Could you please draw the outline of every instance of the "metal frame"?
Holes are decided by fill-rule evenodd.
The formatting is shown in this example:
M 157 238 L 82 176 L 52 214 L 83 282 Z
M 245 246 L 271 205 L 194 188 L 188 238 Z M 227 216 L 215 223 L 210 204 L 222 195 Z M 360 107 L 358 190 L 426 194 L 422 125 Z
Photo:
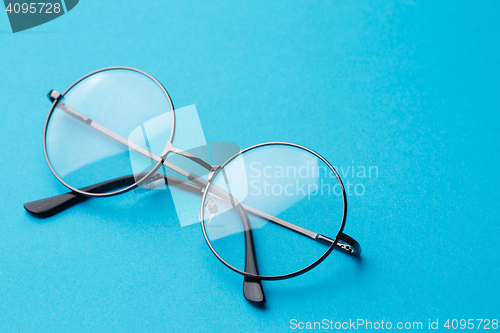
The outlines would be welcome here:
M 163 165 L 188 178 L 190 182 L 185 182 L 179 179 L 164 175 L 165 179 L 189 191 L 202 194 L 202 202 L 200 210 L 200 218 L 203 235 L 210 249 L 219 260 L 230 269 L 244 276 L 244 294 L 246 299 L 257 304 L 262 304 L 266 301 L 260 280 L 280 280 L 294 277 L 309 271 L 323 261 L 331 252 L 335 248 L 357 257 L 361 252 L 361 248 L 355 240 L 343 233 L 347 214 L 347 198 L 344 186 L 337 172 L 326 159 L 313 150 L 293 143 L 281 142 L 269 142 L 252 146 L 234 155 L 220 166 L 212 166 L 199 158 L 185 151 L 175 148 L 172 143 L 174 139 L 176 126 L 174 106 L 168 93 L 159 81 L 150 75 L 140 70 L 129 67 L 107 67 L 87 74 L 75 82 L 61 94 L 53 90 L 49 94 L 49 99 L 53 102 L 45 122 L 43 138 L 44 155 L 51 171 L 57 179 L 72 191 L 65 194 L 25 204 L 26 210 L 37 217 L 46 217 L 51 216 L 75 204 L 83 201 L 91 197 L 106 197 L 125 193 L 154 178 L 152 175 Z M 320 159 L 332 170 L 341 186 L 344 206 L 342 221 L 339 231 L 334 239 L 319 234 L 237 202 L 228 192 L 220 193 L 222 200 L 230 200 L 240 216 L 244 225 L 249 225 L 247 212 L 264 218 L 274 223 L 322 243 L 329 245 L 327 251 L 318 259 L 307 267 L 293 273 L 277 276 L 258 276 L 257 263 L 251 228 L 244 228 L 246 257 L 245 272 L 231 266 L 220 257 L 211 244 L 206 233 L 203 215 L 203 210 L 208 191 L 213 186 L 212 181 L 219 172 L 236 157 L 250 150 L 269 145 L 279 145 L 292 146 L 307 151 Z M 166 144 L 161 156 L 152 155 L 148 152 L 114 132 L 72 109 L 60 100 L 81 81 L 95 74 L 109 70 L 129 70 L 145 75 L 156 83 L 162 90 L 169 102 L 172 115 L 172 127 L 170 139 Z M 155 167 L 138 180 L 132 175 L 110 180 L 81 189 L 74 188 L 59 177 L 52 166 L 47 151 L 46 140 L 48 125 L 54 110 L 58 105 L 64 111 L 111 138 L 157 161 Z M 209 171 L 209 177 L 207 181 L 180 168 L 170 163 L 165 160 L 170 153 L 178 154 L 192 160 Z M 126 186 L 116 191 L 112 190 Z M 108 190 L 113 192 L 101 193 Z
M 204 237 L 209 247 L 215 256 L 226 266 L 232 270 L 246 277 L 262 280 L 281 280 L 295 277 L 304 273 L 305 273 L 318 265 L 330 254 L 337 244 L 345 226 L 347 214 L 347 198 L 343 182 L 335 169 L 328 161 L 315 151 L 297 144 L 285 142 L 269 142 L 259 144 L 249 147 L 234 155 L 221 165 L 219 169 L 215 172 L 209 180 L 208 185 L 205 190 L 202 199 L 202 204 L 200 210 L 200 220 Z M 295 147 L 306 151 L 314 155 L 323 161 L 331 170 L 335 175 L 341 187 L 344 207 L 342 221 L 340 228 L 335 239 L 331 244 L 326 252 L 317 260 L 308 266 L 296 272 L 278 276 L 264 276 L 252 274 L 241 270 L 234 267 L 225 261 L 216 251 L 209 240 L 206 232 L 204 214 L 205 201 L 209 191 L 217 174 L 222 171 L 224 167 L 237 157 L 244 154 L 244 153 L 257 148 L 272 145 L 281 145 Z M 318 235 L 314 239 L 321 241 L 322 235 Z

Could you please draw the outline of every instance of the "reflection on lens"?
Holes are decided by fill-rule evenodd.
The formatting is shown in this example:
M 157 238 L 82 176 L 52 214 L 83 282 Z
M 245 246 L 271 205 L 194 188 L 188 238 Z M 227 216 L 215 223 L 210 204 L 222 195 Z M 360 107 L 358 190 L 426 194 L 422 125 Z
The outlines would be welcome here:
M 163 144 L 163 148 L 149 147 L 149 160 L 154 160 L 154 155 L 159 155 L 171 136 L 173 120 L 171 102 L 166 92 L 155 80 L 143 73 L 130 69 L 107 69 L 90 75 L 80 81 L 68 91 L 53 110 L 48 123 L 45 138 L 47 157 L 56 175 L 69 186 L 78 189 L 98 183 L 133 174 L 129 154 L 129 143 L 144 146 L 142 142 L 128 142 L 129 136 L 134 129 L 150 120 L 162 115 L 162 137 L 155 138 Z
M 277 276 L 291 274 L 303 269 L 315 262 L 328 250 L 329 246 L 314 239 L 316 233 L 335 239 L 342 223 L 344 208 L 341 185 L 328 165 L 320 158 L 307 150 L 291 145 L 274 145 L 261 146 L 246 151 L 238 155 L 222 168 L 214 177 L 203 202 L 202 217 L 207 238 L 215 252 L 231 267 L 241 271 L 245 271 L 245 233 L 251 231 L 260 276 Z M 273 218 L 278 218 L 274 223 Z

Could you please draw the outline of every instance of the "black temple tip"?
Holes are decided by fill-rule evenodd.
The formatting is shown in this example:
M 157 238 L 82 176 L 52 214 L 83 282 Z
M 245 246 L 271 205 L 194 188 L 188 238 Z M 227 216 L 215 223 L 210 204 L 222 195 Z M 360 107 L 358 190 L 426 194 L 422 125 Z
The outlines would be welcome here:
M 74 192 L 70 192 L 64 194 L 44 199 L 31 202 L 24 204 L 24 208 L 32 215 L 39 218 L 46 218 L 55 215 L 61 211 L 89 198 Z
M 255 305 L 265 305 L 266 300 L 262 286 L 261 281 L 253 278 L 245 277 L 244 280 L 244 285 L 243 287 L 244 295 L 247 300 Z

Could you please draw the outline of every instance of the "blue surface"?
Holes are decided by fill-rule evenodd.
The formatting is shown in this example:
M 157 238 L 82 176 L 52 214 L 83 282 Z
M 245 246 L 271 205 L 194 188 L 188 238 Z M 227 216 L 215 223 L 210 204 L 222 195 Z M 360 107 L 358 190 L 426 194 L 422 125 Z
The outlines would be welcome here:
M 452 1 L 440 2 L 284 2 L 128 1 L 123 3 L 83 0 L 67 15 L 25 32 L 11 34 L 6 13 L 0 15 L 1 166 L 2 170 L 0 240 L 0 332 L 137 331 L 289 331 L 291 318 L 300 321 L 347 321 L 360 318 L 375 321 L 421 321 L 426 329 L 429 321 L 459 318 L 500 318 L 500 226 L 498 222 L 499 154 L 499 3 Z M 24 211 L 23 203 L 65 192 L 46 166 L 42 148 L 42 131 L 49 104 L 45 94 L 51 89 L 63 90 L 82 75 L 99 68 L 118 65 L 140 68 L 164 83 L 177 107 L 196 104 L 207 141 L 230 141 L 243 147 L 272 140 L 296 142 L 316 150 L 336 166 L 378 166 L 378 177 L 362 178 L 343 175 L 344 180 L 365 186 L 365 195 L 350 195 L 346 232 L 359 240 L 364 250 L 361 261 L 336 252 L 313 271 L 291 280 L 263 283 L 268 301 L 265 309 L 253 308 L 242 296 L 242 278 L 219 263 L 206 245 L 198 225 L 179 229 L 174 212 L 158 207 L 159 197 L 128 194 L 106 199 L 93 199 L 46 220 L 33 218 Z

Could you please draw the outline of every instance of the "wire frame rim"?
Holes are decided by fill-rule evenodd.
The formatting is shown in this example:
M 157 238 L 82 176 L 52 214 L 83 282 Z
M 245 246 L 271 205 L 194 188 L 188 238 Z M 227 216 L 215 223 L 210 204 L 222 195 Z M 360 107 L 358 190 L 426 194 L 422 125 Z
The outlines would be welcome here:
M 56 172 L 50 162 L 47 151 L 46 139 L 49 121 L 57 104 L 59 99 L 53 102 L 46 119 L 44 127 L 43 140 L 43 148 L 46 161 L 53 175 L 66 187 L 72 191 L 90 197 L 108 197 L 118 195 L 132 190 L 138 186 L 161 167 L 162 163 L 161 161 L 157 163 L 153 169 L 144 177 L 140 180 L 129 186 L 120 190 L 106 193 L 96 193 L 86 192 L 76 188 L 66 183 Z M 174 105 L 167 91 L 161 83 L 151 75 L 141 70 L 132 67 L 120 66 L 113 66 L 99 69 L 91 72 L 83 76 L 74 82 L 61 94 L 61 98 L 80 82 L 89 77 L 98 73 L 110 70 L 128 70 L 142 74 L 149 78 L 159 86 L 165 95 L 170 105 L 172 116 L 172 127 L 170 139 L 167 143 L 172 143 L 175 135 L 175 131 L 176 123 Z
M 238 156 L 248 151 L 261 147 L 275 145 L 290 146 L 301 149 L 313 154 L 325 163 L 335 175 L 341 187 L 344 205 L 342 222 L 334 241 L 322 256 L 312 263 L 304 268 L 294 272 L 286 274 L 273 276 L 267 276 L 251 274 L 236 268 L 228 263 L 216 252 L 211 243 L 205 230 L 204 215 L 203 211 L 205 200 L 214 179 L 216 178 L 215 175 L 210 179 L 207 186 L 204 191 L 201 204 L 200 213 L 200 219 L 202 231 L 207 244 L 214 255 L 226 266 L 232 270 L 244 276 L 261 280 L 281 280 L 295 277 L 305 273 L 314 268 L 328 257 L 339 241 L 339 234 L 343 232 L 346 223 L 347 213 L 347 197 L 343 183 L 335 168 L 322 156 L 318 153 L 311 149 L 294 143 L 286 142 L 266 142 L 249 147 L 235 154 L 220 166 L 219 171 L 221 170 L 234 159 Z

